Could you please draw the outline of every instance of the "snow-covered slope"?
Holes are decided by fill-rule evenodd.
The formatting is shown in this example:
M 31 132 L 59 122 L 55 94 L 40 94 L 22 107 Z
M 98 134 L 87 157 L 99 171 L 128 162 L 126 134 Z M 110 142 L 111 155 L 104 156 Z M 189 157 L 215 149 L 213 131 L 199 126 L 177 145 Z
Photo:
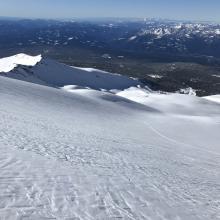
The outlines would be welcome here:
M 214 96 L 209 96 L 203 97 L 206 99 L 210 101 L 217 102 L 215 103 L 220 103 L 220 95 L 212 95 Z
M 220 119 L 220 105 L 200 98 L 182 95 L 177 96 L 181 100 L 181 108 L 175 108 L 180 102 L 172 96 L 164 96 L 159 100 L 152 95 L 150 103 L 139 104 L 122 97 L 102 91 L 88 90 L 82 87 L 72 87 L 71 93 L 62 90 L 21 81 L 0 76 L 0 219 L 90 219 L 98 220 L 109 219 L 155 220 L 164 219 L 170 220 L 183 219 L 219 219 L 220 181 L 220 149 L 219 145 Z M 184 112 L 184 106 L 188 107 L 189 102 L 199 115 Z M 175 110 L 171 111 L 172 106 Z
M 141 104 L 155 108 L 160 109 L 160 111 L 162 111 L 166 113 L 174 114 L 202 116 L 202 115 L 213 114 L 211 115 L 219 114 L 219 109 L 217 108 L 213 108 L 213 106 L 218 104 L 213 103 L 213 105 L 209 105 L 209 101 L 207 99 L 215 98 L 216 103 L 217 101 L 217 96 L 204 97 L 207 98 L 206 99 L 200 98 L 198 97 L 192 96 L 191 98 L 187 97 L 190 95 L 183 95 L 176 93 L 171 93 L 163 94 L 156 92 L 148 92 L 150 91 L 143 89 L 145 88 L 130 87 L 130 88 L 120 91 L 116 93 L 118 96 L 123 97 Z M 206 106 L 205 108 L 203 107 Z
M 20 55 L 0 61 L 0 138 L 0 219 L 64 219 L 95 220 L 112 219 L 151 220 L 220 219 L 219 204 L 220 196 L 220 167 L 219 163 L 220 157 L 219 137 L 220 129 L 220 105 L 205 99 L 186 95 L 174 94 L 160 94 L 143 87 L 138 80 L 93 69 L 85 69 L 67 66 L 48 59 Z
M 88 87 L 99 90 L 102 89 L 110 90 L 115 89 L 124 89 L 128 88 L 132 86 L 142 85 L 138 80 L 126 77 L 118 74 L 114 74 L 94 69 L 71 67 L 57 62 L 53 60 L 47 59 L 43 59 L 39 62 L 35 62 L 42 56 L 35 57 L 27 56 L 20 59 L 20 55 L 19 55 L 8 58 L 6 63 L 8 67 L 9 66 L 11 71 L 7 73 L 2 73 L 2 75 L 12 78 L 23 80 L 44 85 L 48 85 L 56 87 L 62 87 L 68 85 L 76 85 L 86 87 Z M 0 71 L 7 69 L 2 67 L 4 67 L 5 59 L 0 59 Z M 15 67 L 18 63 L 21 64 L 23 63 L 23 66 L 16 68 Z M 31 62 L 29 61 L 33 61 L 32 64 L 36 64 L 30 67 Z M 11 70 L 12 66 L 15 69 Z

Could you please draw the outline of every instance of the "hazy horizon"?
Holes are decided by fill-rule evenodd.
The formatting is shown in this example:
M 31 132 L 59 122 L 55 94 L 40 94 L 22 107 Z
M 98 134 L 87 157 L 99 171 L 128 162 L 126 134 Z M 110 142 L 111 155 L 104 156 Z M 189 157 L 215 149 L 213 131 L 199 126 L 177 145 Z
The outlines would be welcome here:
M 36 1 L 30 0 L 8 0 L 0 3 L 0 13 L 1 17 L 27 18 L 56 19 L 72 19 L 77 18 L 81 19 L 92 18 L 157 18 L 175 20 L 187 20 L 220 22 L 220 14 L 217 12 L 220 7 L 220 1 L 214 0 L 212 2 L 205 0 L 194 0 L 193 2 L 190 0 L 168 0 L 165 2 L 162 0 L 149 1 L 151 0 L 138 0 L 134 2 L 133 0 L 123 0 L 119 1 L 113 0 L 79 0 L 81 1 L 75 0 L 40 0 Z
M 213 20 L 191 19 L 179 19 L 171 18 L 163 17 L 165 18 L 157 17 L 115 17 L 85 17 L 87 16 L 83 17 L 51 17 L 30 17 L 20 16 L 15 17 L 11 16 L 0 16 L 0 19 L 3 20 L 21 20 L 25 19 L 36 20 L 56 20 L 60 21 L 64 20 L 82 20 L 86 21 L 90 20 L 93 21 L 112 20 L 120 19 L 123 20 L 135 20 L 141 20 L 148 19 L 166 21 L 192 22 L 207 22 L 220 23 L 220 21 Z

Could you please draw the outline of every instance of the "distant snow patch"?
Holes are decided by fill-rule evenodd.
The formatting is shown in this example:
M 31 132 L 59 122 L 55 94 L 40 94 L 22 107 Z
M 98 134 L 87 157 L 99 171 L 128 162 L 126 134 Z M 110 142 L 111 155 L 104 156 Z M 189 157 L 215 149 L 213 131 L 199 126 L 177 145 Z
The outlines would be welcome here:
M 159 79 L 163 78 L 163 76 L 155 74 L 156 75 L 152 74 L 147 76 L 151 76 L 150 77 L 155 79 Z
M 138 36 L 133 36 L 129 38 L 129 41 L 132 41 L 136 39 L 137 37 Z
M 106 73 L 108 72 L 104 71 L 94 68 L 88 68 L 80 67 L 70 66 L 73 68 L 81 70 L 88 72 L 95 72 Z
M 214 77 L 220 78 L 220 75 L 211 75 Z
M 215 34 L 220 35 L 220 29 L 216 29 L 215 32 Z
M 111 56 L 108 54 L 104 54 L 103 53 L 102 58 L 107 59 L 111 59 Z
M 72 92 L 76 90 L 83 89 L 89 90 L 91 88 L 87 87 L 84 87 L 76 85 L 67 85 L 60 88 L 65 91 Z

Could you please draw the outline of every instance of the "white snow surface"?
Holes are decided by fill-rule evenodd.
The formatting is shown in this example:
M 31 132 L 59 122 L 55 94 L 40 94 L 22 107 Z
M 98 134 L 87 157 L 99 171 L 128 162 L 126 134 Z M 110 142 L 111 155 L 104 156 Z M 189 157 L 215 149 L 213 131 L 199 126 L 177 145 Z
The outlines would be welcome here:
M 217 102 L 215 103 L 220 103 L 220 95 L 212 95 L 214 96 L 210 96 L 202 97 L 210 101 Z
M 219 145 L 220 119 L 220 105 L 200 98 L 177 94 L 167 95 L 151 94 L 151 104 L 142 105 L 116 95 L 95 90 L 75 89 L 75 93 L 66 92 L 62 90 L 20 81 L 4 77 L 0 77 L 0 194 L 0 213 L 1 219 L 125 219 L 193 219 L 219 219 L 220 179 L 220 149 Z M 189 103 L 195 114 L 184 109 L 188 108 Z
M 138 36 L 133 36 L 129 38 L 129 41 L 132 41 L 136 39 L 137 37 Z
M 42 58 L 41 55 L 35 56 L 31 56 L 24 54 L 18 54 L 13 56 L 0 59 L 0 73 L 3 72 L 8 72 L 12 70 L 19 65 L 30 66 L 34 66 L 39 62 L 40 62 Z
M 17 219 L 55 219 L 102 220 L 109 219 L 142 220 L 193 220 L 220 219 L 220 145 L 220 105 L 203 98 L 178 94 L 164 94 L 154 93 L 139 87 L 126 88 L 125 84 L 120 85 L 112 83 L 108 88 L 119 86 L 122 91 L 115 94 L 97 90 L 87 83 L 84 70 L 76 72 L 84 76 L 79 82 L 80 75 L 76 84 L 72 82 L 66 84 L 68 77 L 63 81 L 59 83 L 58 79 L 63 79 L 57 76 L 60 65 L 48 62 L 39 64 L 29 70 L 23 69 L 25 77 L 20 79 L 25 79 L 33 73 L 31 79 L 35 84 L 0 76 L 0 219 L 12 220 Z M 59 89 L 38 84 L 48 84 L 52 81 Z M 41 76 L 47 73 L 45 78 L 36 78 L 36 72 Z M 46 71 L 54 69 L 54 75 Z M 45 69 L 42 75 L 37 71 Z M 20 74 L 21 70 L 12 74 Z M 56 65 L 49 68 L 49 64 Z
M 139 103 L 144 104 L 148 99 L 148 97 L 150 92 L 144 89 L 139 88 L 135 87 L 131 87 L 122 91 L 116 92 L 117 95 L 128 99 Z
M 124 89 L 126 90 L 116 92 L 116 95 L 150 107 L 155 108 L 161 111 L 161 112 L 178 115 L 199 116 L 206 115 L 211 113 L 218 113 L 218 111 L 216 112 L 216 108 L 212 109 L 212 105 L 208 105 L 208 100 L 205 99 L 213 99 L 215 98 L 216 103 L 217 101 L 217 97 L 219 100 L 219 96 L 215 96 L 212 98 L 212 97 L 213 96 L 200 98 L 195 96 L 191 96 L 189 99 L 189 95 L 185 95 L 176 93 L 170 93 L 164 94 L 157 92 L 151 92 L 142 88 L 130 87 L 132 88 Z M 196 108 L 195 106 L 196 103 Z M 205 108 L 203 107 L 206 106 Z

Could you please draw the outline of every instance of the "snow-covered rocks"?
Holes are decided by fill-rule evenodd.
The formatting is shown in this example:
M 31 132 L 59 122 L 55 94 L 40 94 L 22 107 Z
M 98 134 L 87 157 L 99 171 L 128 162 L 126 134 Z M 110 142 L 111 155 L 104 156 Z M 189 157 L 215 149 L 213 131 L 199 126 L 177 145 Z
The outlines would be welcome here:
M 194 96 L 196 96 L 196 90 L 192 89 L 194 88 L 189 87 L 187 88 L 183 88 L 178 91 L 177 92 L 177 93 L 189 95 Z

